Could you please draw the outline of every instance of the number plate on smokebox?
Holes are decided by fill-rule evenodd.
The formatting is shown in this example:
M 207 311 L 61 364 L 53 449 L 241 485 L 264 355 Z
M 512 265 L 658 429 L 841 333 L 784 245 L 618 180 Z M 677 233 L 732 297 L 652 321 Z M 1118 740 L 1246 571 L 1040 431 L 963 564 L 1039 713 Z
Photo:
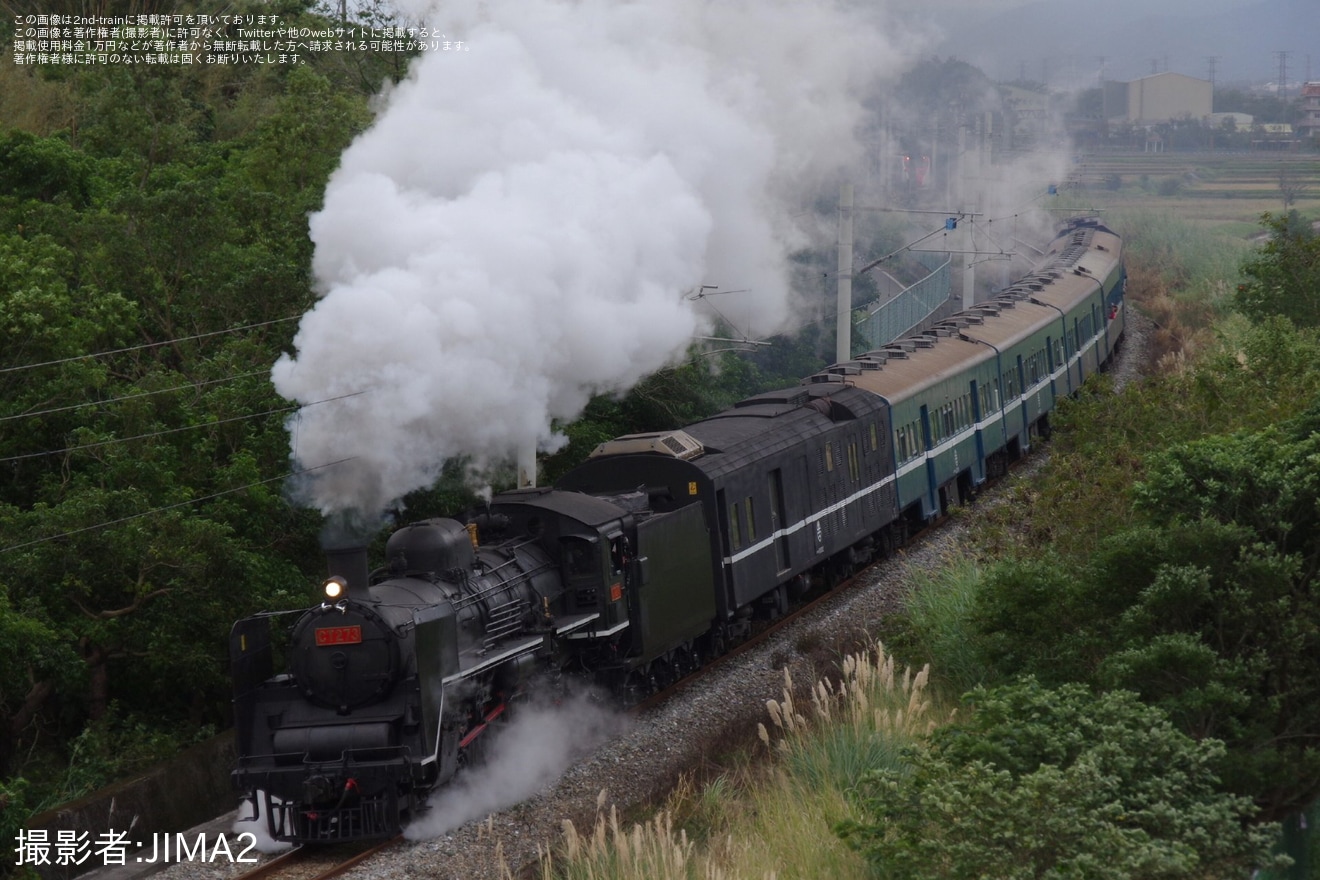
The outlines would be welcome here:
M 347 644 L 357 644 L 362 642 L 362 634 L 360 625 L 322 628 L 315 629 L 315 641 L 317 646 L 327 646 Z

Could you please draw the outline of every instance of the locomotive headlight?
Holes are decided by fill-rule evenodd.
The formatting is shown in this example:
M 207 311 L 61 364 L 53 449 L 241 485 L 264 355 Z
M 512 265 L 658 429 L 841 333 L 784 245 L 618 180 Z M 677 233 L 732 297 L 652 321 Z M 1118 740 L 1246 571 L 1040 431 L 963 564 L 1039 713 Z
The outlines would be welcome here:
M 347 581 L 342 577 L 337 575 L 331 577 L 324 582 L 323 588 L 326 597 L 331 600 L 335 600 L 344 595 L 347 589 Z

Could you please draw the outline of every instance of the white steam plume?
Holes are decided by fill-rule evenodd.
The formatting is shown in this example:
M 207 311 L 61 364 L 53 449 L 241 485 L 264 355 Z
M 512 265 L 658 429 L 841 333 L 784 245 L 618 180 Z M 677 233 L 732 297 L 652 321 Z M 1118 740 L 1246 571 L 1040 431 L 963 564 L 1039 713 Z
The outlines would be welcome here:
M 320 302 L 304 318 L 295 341 L 297 356 L 280 358 L 272 374 L 279 393 L 305 405 L 290 425 L 296 460 L 305 468 L 352 459 L 314 474 L 303 499 L 327 513 L 348 509 L 377 512 L 407 492 L 430 485 L 445 459 L 468 454 L 480 464 L 497 462 L 535 444 L 553 449 L 552 421 L 575 418 L 594 392 L 621 391 L 680 356 L 706 320 L 683 295 L 705 284 L 749 290 L 742 301 L 722 296 L 719 307 L 753 335 L 783 329 L 791 310 L 785 254 L 804 242 L 791 217 L 831 174 L 859 157 L 855 134 L 863 115 L 860 99 L 900 66 L 896 29 L 876 21 L 877 11 L 830 0 L 463 0 L 446 3 L 430 24 L 467 49 L 426 53 L 384 100 L 376 123 L 348 148 L 311 225 Z
M 417 840 L 434 838 L 469 821 L 521 802 L 557 780 L 570 766 L 607 740 L 624 732 L 625 717 L 607 709 L 584 694 L 577 694 L 557 706 L 519 706 L 505 730 L 499 730 L 485 763 L 461 774 L 456 783 L 435 790 L 429 797 L 429 809 L 403 830 L 408 839 Z

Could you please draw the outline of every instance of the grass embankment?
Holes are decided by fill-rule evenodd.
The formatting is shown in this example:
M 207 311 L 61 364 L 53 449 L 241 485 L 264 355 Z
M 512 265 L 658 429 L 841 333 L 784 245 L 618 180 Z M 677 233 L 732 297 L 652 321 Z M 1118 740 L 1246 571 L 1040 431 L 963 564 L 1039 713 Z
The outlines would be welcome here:
M 727 771 L 700 787 L 686 780 L 655 816 L 638 823 L 621 822 L 615 809 L 604 810 L 603 797 L 594 829 L 583 832 L 566 822 L 563 842 L 542 860 L 542 877 L 570 880 L 704 878 L 827 877 L 842 880 L 869 877 L 865 860 L 830 830 L 842 821 L 859 819 L 856 782 L 866 771 L 902 768 L 902 752 L 933 727 L 943 713 L 931 703 L 926 672 L 897 671 L 894 658 L 878 644 L 869 650 L 844 657 L 838 677 L 824 677 L 802 692 L 786 670 L 782 700 L 768 700 L 766 722 L 759 726 L 759 742 L 748 742 Z

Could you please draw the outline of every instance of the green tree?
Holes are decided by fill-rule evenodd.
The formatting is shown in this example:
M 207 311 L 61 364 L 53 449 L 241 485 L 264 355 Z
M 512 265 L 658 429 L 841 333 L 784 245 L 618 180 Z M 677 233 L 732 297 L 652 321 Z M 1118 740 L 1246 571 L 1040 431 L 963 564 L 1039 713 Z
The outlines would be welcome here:
M 1144 479 L 1134 488 L 1136 512 L 1144 521 L 1101 542 L 1085 560 L 1046 559 L 1000 565 L 987 574 L 974 611 L 979 643 L 987 659 L 1005 674 L 1030 673 L 1049 683 L 1083 681 L 1098 687 L 1131 689 L 1162 708 L 1189 736 L 1221 738 L 1229 748 L 1223 764 L 1224 782 L 1235 792 L 1253 797 L 1267 818 L 1278 818 L 1311 802 L 1320 792 L 1320 434 L 1319 404 L 1282 427 L 1204 438 L 1148 455 Z
M 62 140 L 51 138 L 39 138 L 29 133 L 15 131 L 0 139 L 0 192 L 20 198 L 47 201 L 61 199 L 75 207 L 84 207 L 90 202 L 93 162 Z
M 1100 880 L 1239 878 L 1264 861 L 1275 829 L 1245 824 L 1254 812 L 1249 800 L 1218 792 L 1214 768 L 1224 749 L 1212 740 L 1197 742 L 1176 730 L 1159 710 L 1142 704 L 1135 695 L 1119 691 L 1096 695 L 1078 684 L 1050 690 L 1029 679 L 1010 686 L 970 693 L 971 719 L 937 729 L 926 746 L 912 753 L 910 770 L 873 772 L 861 783 L 865 819 L 840 827 L 841 834 L 869 857 L 879 876 L 901 880 L 992 877 L 1002 880 L 1041 878 Z
M 1276 315 L 1286 317 L 1299 327 L 1320 327 L 1320 238 L 1294 210 L 1284 215 L 1264 214 L 1261 224 L 1269 230 L 1269 238 L 1258 251 L 1243 263 L 1242 272 L 1247 280 L 1238 286 L 1234 298 L 1237 309 L 1255 322 Z
M 8 342 L 0 363 L 0 456 L 10 477 L 0 485 L 0 804 L 6 820 L 109 777 L 227 717 L 226 636 L 235 617 L 307 603 L 304 575 L 324 566 L 315 542 L 320 517 L 291 507 L 280 494 L 288 468 L 287 403 L 274 394 L 268 373 L 312 299 L 307 222 L 344 147 L 370 120 L 367 99 L 401 59 L 362 53 L 319 53 L 302 65 L 57 69 L 0 72 L 0 120 L 28 131 L 0 130 L 0 325 Z M 303 0 L 282 0 L 271 6 L 239 0 L 233 12 L 279 13 L 291 25 L 325 26 Z

